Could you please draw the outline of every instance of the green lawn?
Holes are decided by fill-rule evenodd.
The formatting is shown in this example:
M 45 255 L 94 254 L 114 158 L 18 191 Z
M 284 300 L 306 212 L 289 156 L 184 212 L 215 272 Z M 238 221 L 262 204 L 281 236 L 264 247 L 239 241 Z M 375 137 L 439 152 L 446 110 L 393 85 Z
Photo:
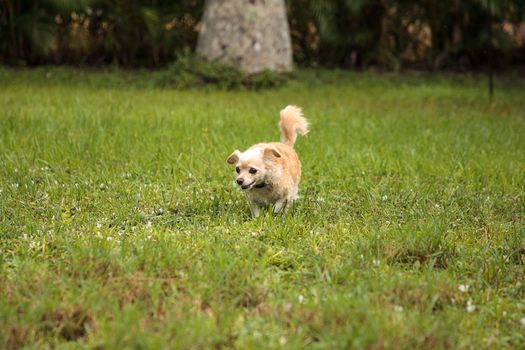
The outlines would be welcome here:
M 310 348 L 314 349 L 359 348 L 437 349 L 442 348 L 525 349 L 525 83 L 498 79 L 493 103 L 488 102 L 484 77 L 326 72 L 304 72 L 282 89 L 258 91 L 182 91 L 158 89 L 148 85 L 148 72 L 78 72 L 60 69 L 17 70 L 0 69 L 0 348 L 86 348 L 109 349 Z M 252 218 L 241 190 L 234 186 L 234 169 L 224 161 L 234 148 L 244 149 L 256 142 L 278 140 L 278 111 L 287 104 L 300 104 L 311 124 L 311 134 L 295 143 L 304 168 L 299 201 L 290 214 Z

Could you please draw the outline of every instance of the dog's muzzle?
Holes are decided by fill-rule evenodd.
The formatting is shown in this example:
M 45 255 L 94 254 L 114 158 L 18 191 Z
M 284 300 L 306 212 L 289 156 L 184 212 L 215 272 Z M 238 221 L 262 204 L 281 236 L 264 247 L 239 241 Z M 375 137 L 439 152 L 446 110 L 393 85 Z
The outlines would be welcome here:
M 244 191 L 245 190 L 251 187 L 255 182 L 255 180 L 249 184 L 245 185 L 241 185 L 241 187 Z

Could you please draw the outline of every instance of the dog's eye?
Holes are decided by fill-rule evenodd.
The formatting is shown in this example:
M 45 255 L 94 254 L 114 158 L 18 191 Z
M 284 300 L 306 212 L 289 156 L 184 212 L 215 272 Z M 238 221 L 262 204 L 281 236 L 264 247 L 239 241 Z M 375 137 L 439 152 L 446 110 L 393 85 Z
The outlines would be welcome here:
M 249 171 L 250 174 L 254 174 L 257 173 L 257 169 L 253 168 L 250 168 Z
M 239 175 L 240 172 L 240 169 L 237 165 L 236 170 L 236 171 Z

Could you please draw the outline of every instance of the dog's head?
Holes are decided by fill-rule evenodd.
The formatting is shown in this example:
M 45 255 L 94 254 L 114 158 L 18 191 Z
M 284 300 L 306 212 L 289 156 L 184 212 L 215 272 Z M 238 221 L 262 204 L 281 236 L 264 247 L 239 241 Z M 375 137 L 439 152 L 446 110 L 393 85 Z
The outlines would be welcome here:
M 236 150 L 228 157 L 227 162 L 236 166 L 235 170 L 237 175 L 236 182 L 243 190 L 248 190 L 255 186 L 264 186 L 267 181 L 271 178 L 271 173 L 275 165 L 276 159 L 281 158 L 281 154 L 274 148 L 270 147 L 255 147 L 243 152 Z

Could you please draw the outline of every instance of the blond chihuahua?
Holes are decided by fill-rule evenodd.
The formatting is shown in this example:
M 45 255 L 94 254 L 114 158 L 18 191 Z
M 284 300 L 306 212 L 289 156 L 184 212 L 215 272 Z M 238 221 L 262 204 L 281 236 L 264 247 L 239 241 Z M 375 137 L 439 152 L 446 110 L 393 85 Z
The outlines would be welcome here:
M 237 175 L 236 182 L 245 192 L 254 216 L 259 216 L 261 208 L 271 204 L 275 213 L 288 209 L 297 198 L 298 188 L 301 175 L 301 163 L 293 148 L 297 134 L 306 135 L 308 131 L 308 122 L 303 116 L 300 108 L 295 106 L 287 106 L 280 113 L 281 142 L 263 143 L 256 144 L 243 152 L 236 150 L 228 157 L 227 162 L 236 165 L 236 171 Z

